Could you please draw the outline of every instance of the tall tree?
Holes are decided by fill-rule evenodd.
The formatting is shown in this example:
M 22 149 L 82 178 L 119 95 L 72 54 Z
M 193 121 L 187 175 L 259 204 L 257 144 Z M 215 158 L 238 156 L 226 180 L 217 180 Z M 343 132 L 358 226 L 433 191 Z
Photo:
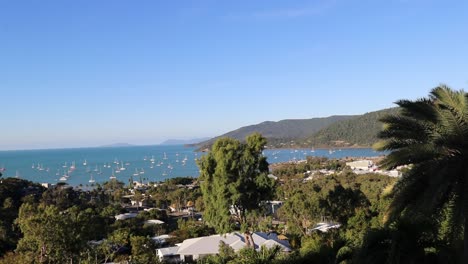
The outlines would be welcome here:
M 17 246 L 17 252 L 23 254 L 35 256 L 35 262 L 66 263 L 78 259 L 82 249 L 86 248 L 88 240 L 101 238 L 104 234 L 101 233 L 102 227 L 99 223 L 102 222 L 92 209 L 83 210 L 75 206 L 62 211 L 57 206 L 40 204 L 39 206 L 27 203 L 24 203 L 20 208 L 18 217 L 16 221 L 23 234 Z
M 273 193 L 274 181 L 268 178 L 268 164 L 262 152 L 266 144 L 266 139 L 256 132 L 246 138 L 245 144 L 239 141 L 231 138 L 222 138 L 216 141 L 210 152 L 199 160 L 198 164 L 200 171 L 201 188 L 205 206 L 204 217 L 208 224 L 214 227 L 217 232 L 223 233 L 231 231 L 231 217 L 230 210 L 231 206 L 236 215 L 237 220 L 245 227 L 246 214 L 250 211 L 259 209 L 260 202 L 271 199 Z
M 385 125 L 379 136 L 383 140 L 374 147 L 379 150 L 391 151 L 381 163 L 384 167 L 391 168 L 403 165 L 410 165 L 411 169 L 398 182 L 393 190 L 394 199 L 390 206 L 388 219 L 393 220 L 402 214 L 409 215 L 416 213 L 424 213 L 428 215 L 437 215 L 446 203 L 452 203 L 453 217 L 451 226 L 460 232 L 464 231 L 464 252 L 463 263 L 468 263 L 468 104 L 468 95 L 462 90 L 456 91 L 442 85 L 433 89 L 427 98 L 412 101 L 408 100 L 401 100 L 396 103 L 401 107 L 400 114 L 387 116 L 381 120 Z

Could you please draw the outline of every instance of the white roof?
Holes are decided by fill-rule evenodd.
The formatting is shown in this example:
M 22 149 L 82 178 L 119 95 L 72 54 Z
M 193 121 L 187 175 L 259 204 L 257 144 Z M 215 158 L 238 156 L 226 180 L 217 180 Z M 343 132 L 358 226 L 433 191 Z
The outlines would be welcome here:
M 178 254 L 177 252 L 179 248 L 178 246 L 174 246 L 174 247 L 161 248 L 157 249 L 159 255 L 164 256 L 176 255 Z
M 222 241 L 233 248 L 236 252 L 246 246 L 244 235 L 238 232 L 234 232 L 226 235 L 215 235 L 184 240 L 181 244 L 177 253 L 181 255 L 193 255 L 214 254 L 218 254 L 220 241 Z M 269 248 L 278 245 L 285 251 L 291 251 L 291 249 L 288 241 L 278 239 L 276 233 L 270 233 L 256 232 L 251 235 L 257 250 L 263 245 Z
M 373 165 L 373 162 L 370 160 L 356 160 L 358 161 L 348 162 L 347 161 L 346 165 L 351 167 L 366 168 L 371 165 Z
M 322 232 L 327 232 L 329 229 L 338 228 L 341 226 L 339 223 L 333 223 L 319 222 L 321 223 L 317 223 L 317 225 L 313 228 L 310 230 L 318 230 Z
M 149 224 L 164 224 L 164 222 L 160 220 L 156 219 L 150 219 L 152 220 L 148 220 L 144 223 Z
M 123 220 L 136 217 L 137 215 L 137 213 L 123 213 L 125 214 L 120 214 L 115 216 L 116 220 Z
M 265 246 L 267 248 L 271 248 L 276 246 L 280 246 L 278 247 L 282 248 L 282 251 L 287 252 L 291 252 L 291 248 L 287 247 L 281 243 L 278 242 L 274 240 L 269 239 L 271 240 L 267 240 L 260 246 Z
M 271 204 L 275 204 L 280 205 L 284 203 L 283 201 L 266 201 L 266 203 Z
M 162 244 L 167 242 L 168 239 L 172 237 L 172 236 L 165 234 L 164 235 L 156 236 L 155 236 L 151 238 L 154 242 Z
M 272 174 L 268 174 L 268 177 L 272 179 L 277 180 L 278 178 L 278 177 Z
M 172 237 L 172 236 L 167 234 L 163 234 L 163 235 L 152 237 L 152 239 L 168 239 Z
M 184 240 L 181 244 L 178 253 L 184 255 L 205 254 L 216 254 L 218 253 L 220 241 L 224 241 L 228 245 L 233 243 L 242 238 L 234 233 L 231 234 L 221 235 L 215 235 Z

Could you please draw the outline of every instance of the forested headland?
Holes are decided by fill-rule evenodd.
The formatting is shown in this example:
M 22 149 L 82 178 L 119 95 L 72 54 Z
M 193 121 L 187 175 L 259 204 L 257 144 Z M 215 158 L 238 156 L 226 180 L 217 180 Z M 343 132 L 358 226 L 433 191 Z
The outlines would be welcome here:
M 268 141 L 267 148 L 329 148 L 338 147 L 342 148 L 351 147 L 370 147 L 378 141 L 378 134 L 384 124 L 379 120 L 386 115 L 397 113 L 398 108 L 391 108 L 355 116 L 333 116 L 325 118 L 299 119 L 283 120 L 276 122 L 267 121 L 259 124 L 243 127 L 206 141 L 194 145 L 201 150 L 206 150 L 210 148 L 218 138 L 228 137 L 242 140 L 248 135 L 256 132 L 262 134 Z

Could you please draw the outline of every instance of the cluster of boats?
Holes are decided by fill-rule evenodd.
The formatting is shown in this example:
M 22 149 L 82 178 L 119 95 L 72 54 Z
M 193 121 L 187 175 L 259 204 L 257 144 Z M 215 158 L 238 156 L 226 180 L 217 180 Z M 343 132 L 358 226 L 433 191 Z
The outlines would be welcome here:
M 110 171 L 109 179 L 117 179 L 116 175 L 120 174 L 133 169 L 130 162 L 125 162 L 116 158 L 111 162 L 105 162 L 100 164 L 94 163 L 94 168 L 93 170 L 86 159 L 82 162 L 82 166 L 78 166 L 75 161 L 69 162 L 65 162 L 57 169 L 55 174 L 58 178 L 58 182 L 66 182 L 72 175 L 76 173 L 77 169 L 82 173 L 84 171 L 88 174 L 90 178 L 88 182 L 91 183 L 95 183 L 94 175 L 102 175 L 104 170 Z M 176 152 L 175 157 L 170 162 L 165 152 L 159 161 L 155 159 L 153 154 L 149 159 L 148 155 L 143 158 L 144 164 L 134 168 L 134 172 L 132 176 L 141 176 L 145 174 L 145 167 L 152 169 L 159 167 L 161 168 L 162 176 L 166 176 L 171 173 L 175 165 L 185 166 L 188 160 L 187 154 L 183 159 Z M 50 172 L 49 168 L 40 163 L 32 163 L 32 169 L 41 172 Z
M 282 156 L 287 156 L 290 162 L 294 162 L 299 160 L 303 160 L 308 156 L 316 156 L 316 150 L 313 148 L 309 149 L 283 149 L 275 150 L 269 153 L 268 156 L 273 159 L 275 160 Z M 323 149 L 319 149 L 321 150 L 317 150 L 318 154 L 318 156 L 327 156 L 327 150 Z M 328 151 L 328 155 L 332 155 L 337 151 L 343 151 L 340 149 L 329 149 Z M 262 152 L 264 153 L 262 154 L 266 156 L 266 152 Z

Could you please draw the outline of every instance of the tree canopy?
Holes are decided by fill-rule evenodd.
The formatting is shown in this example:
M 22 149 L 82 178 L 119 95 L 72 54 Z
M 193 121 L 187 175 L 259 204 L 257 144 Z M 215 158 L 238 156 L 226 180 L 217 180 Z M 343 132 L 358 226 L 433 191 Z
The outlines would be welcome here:
M 266 139 L 258 133 L 254 133 L 246 138 L 245 143 L 229 138 L 222 138 L 216 141 L 210 152 L 199 160 L 201 188 L 203 196 L 205 209 L 204 216 L 205 220 L 219 232 L 223 233 L 232 231 L 230 207 L 235 213 L 237 220 L 242 224 L 246 223 L 245 218 L 249 211 L 258 210 L 261 202 L 271 199 L 273 193 L 274 181 L 268 177 L 268 164 L 262 152 L 266 144 Z
M 382 119 L 385 125 L 384 129 L 379 135 L 382 141 L 376 145 L 376 149 L 391 151 L 380 164 L 386 167 L 391 168 L 403 165 L 410 165 L 411 168 L 396 185 L 392 192 L 394 197 L 389 210 L 389 222 L 395 220 L 403 214 L 410 217 L 420 214 L 437 218 L 444 207 L 450 208 L 450 226 L 454 229 L 452 234 L 460 234 L 464 228 L 465 258 L 464 263 L 468 263 L 468 109 L 468 95 L 462 90 L 456 91 L 444 85 L 432 89 L 428 97 L 413 101 L 407 100 L 401 100 L 396 103 L 402 108 L 398 114 L 390 115 Z M 454 240 L 458 236 L 453 236 Z

